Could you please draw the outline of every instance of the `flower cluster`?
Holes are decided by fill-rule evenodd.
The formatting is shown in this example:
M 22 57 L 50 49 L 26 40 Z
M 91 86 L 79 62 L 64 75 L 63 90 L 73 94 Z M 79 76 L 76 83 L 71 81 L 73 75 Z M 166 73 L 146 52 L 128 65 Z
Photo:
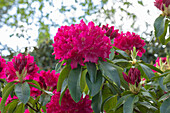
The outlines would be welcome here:
M 102 30 L 99 26 L 95 26 L 93 22 L 89 22 L 87 26 L 83 20 L 82 21 L 81 19 L 80 24 L 77 24 L 69 26 L 63 26 L 60 28 L 58 30 L 55 37 L 54 36 L 54 41 L 53 48 L 54 46 L 54 51 L 53 55 L 55 55 L 55 59 L 61 59 L 61 61 L 65 59 L 66 60 L 71 60 L 71 65 L 72 69 L 76 68 L 77 66 L 77 64 L 84 66 L 85 61 L 86 62 L 90 62 L 97 63 L 97 62 L 100 56 L 104 61 L 106 59 L 104 58 L 109 58 L 110 51 L 111 47 L 111 43 L 110 39 L 106 36 L 105 35 L 105 30 Z
M 0 55 L 0 78 L 4 79 L 5 77 L 6 79 L 6 73 L 5 75 L 6 67 L 6 63 L 5 59 L 3 59 Z
M 107 25 L 103 25 L 102 28 L 104 30 L 106 30 L 106 34 L 105 32 L 106 36 L 110 37 L 110 39 L 112 39 L 118 37 L 120 34 L 117 32 L 120 30 L 116 29 L 115 31 L 114 26 L 108 27 L 108 23 Z
M 71 97 L 70 92 L 69 94 L 69 90 L 66 90 L 66 91 L 63 97 L 61 103 L 61 107 L 59 104 L 60 92 L 55 92 L 57 91 L 52 92 L 55 94 L 51 97 L 51 101 L 46 105 L 47 109 L 47 113 L 92 113 L 93 111 L 91 107 L 91 100 L 88 99 L 90 98 L 86 95 L 83 99 L 83 95 L 81 98 L 79 102 L 78 103 L 74 102 L 74 101 Z
M 128 77 L 123 71 L 122 73 L 125 80 L 129 83 L 133 85 L 135 85 L 135 83 L 137 88 L 141 80 L 141 75 L 140 71 L 136 68 L 130 68 L 129 72 L 128 73 Z
M 137 55 L 141 57 L 144 52 L 145 54 L 145 49 L 143 48 L 145 45 L 145 44 L 144 40 L 141 40 L 140 36 L 132 32 L 132 33 L 129 32 L 125 33 L 121 32 L 121 33 L 118 37 L 114 39 L 114 44 L 112 45 L 122 50 L 127 52 L 129 55 L 132 49 L 133 51 L 133 47 L 136 47 L 136 51 L 138 52 Z
M 24 54 L 19 53 L 16 57 L 15 55 L 14 57 L 11 62 L 10 60 L 7 64 L 6 73 L 7 77 L 7 81 L 10 82 L 14 80 L 18 80 L 17 79 L 21 81 L 25 79 L 27 77 L 25 76 L 30 76 L 30 78 L 35 78 L 33 77 L 37 76 L 37 72 L 39 69 L 37 65 L 36 65 L 34 61 L 34 57 L 29 55 L 29 53 L 26 57 Z
M 155 6 L 159 9 L 163 11 L 163 15 L 170 16 L 170 0 L 156 0 L 154 3 Z

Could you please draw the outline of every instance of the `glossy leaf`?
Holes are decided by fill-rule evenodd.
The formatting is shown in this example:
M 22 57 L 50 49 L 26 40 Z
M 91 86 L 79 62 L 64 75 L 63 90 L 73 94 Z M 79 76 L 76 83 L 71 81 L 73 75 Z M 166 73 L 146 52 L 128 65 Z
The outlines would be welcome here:
M 80 99 L 82 95 L 80 84 L 81 72 L 82 70 L 80 66 L 79 65 L 76 69 L 72 69 L 69 74 L 68 79 L 68 86 L 71 96 L 76 103 L 79 102 Z
M 99 61 L 100 67 L 101 70 L 103 74 L 109 78 L 111 80 L 116 83 L 116 85 L 120 86 L 120 80 L 119 75 L 117 70 L 113 65 L 113 64 L 107 62 L 101 61 Z
M 30 97 L 30 88 L 27 82 L 23 82 L 25 83 L 19 83 L 15 85 L 15 89 L 14 90 L 16 95 L 22 103 L 26 104 L 28 101 Z
M 133 113 L 133 107 L 134 103 L 138 101 L 139 97 L 136 95 L 133 95 L 129 96 L 126 100 L 126 101 L 123 106 L 123 113 Z
M 163 34 L 165 25 L 165 16 L 160 15 L 158 18 L 157 17 L 154 23 L 155 35 L 157 38 Z
M 87 84 L 86 83 L 86 78 L 87 70 L 83 70 L 85 71 L 82 71 L 80 82 L 81 91 L 83 92 L 84 91 Z
M 90 91 L 91 96 L 95 96 L 100 90 L 102 83 L 102 75 L 101 71 L 98 71 L 97 74 L 97 78 L 95 82 L 91 82 L 90 77 L 90 76 L 87 72 L 86 78 L 86 82 L 88 87 Z
M 62 86 L 60 94 L 59 104 L 61 105 L 62 97 L 64 96 L 65 92 L 67 89 L 67 80 L 69 79 L 66 78 L 63 83 Z
M 119 50 L 117 50 L 115 51 L 125 57 L 129 58 L 129 57 L 125 51 Z
M 142 62 L 144 63 L 141 64 L 143 64 L 149 67 L 149 68 L 154 70 L 162 74 L 164 72 L 162 71 L 156 67 L 150 64 Z
M 86 64 L 89 75 L 89 78 L 92 83 L 95 83 L 96 81 L 96 77 L 97 71 L 96 64 L 95 63 L 87 62 Z
M 92 101 L 91 105 L 93 110 L 94 110 L 95 113 L 100 113 L 101 109 L 102 101 L 102 95 L 101 90 L 98 94 L 93 97 L 92 96 Z
M 160 108 L 160 113 L 169 113 L 170 109 L 170 96 L 169 98 L 165 100 L 162 104 Z
M 147 66 L 141 63 L 139 63 L 139 64 L 149 79 L 150 79 L 155 76 L 152 70 Z
M 65 78 L 67 78 L 70 72 L 71 68 L 71 67 L 66 65 L 63 70 L 62 70 L 58 79 L 57 86 L 57 92 L 61 90 L 62 84 Z

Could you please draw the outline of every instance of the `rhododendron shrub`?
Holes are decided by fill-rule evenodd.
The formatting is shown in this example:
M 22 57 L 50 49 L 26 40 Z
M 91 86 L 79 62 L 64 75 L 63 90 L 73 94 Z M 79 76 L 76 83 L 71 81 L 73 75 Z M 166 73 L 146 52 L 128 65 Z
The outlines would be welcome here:
M 113 27 L 115 26 L 104 25 L 101 28 L 90 21 L 87 25 L 82 19 L 79 24 L 68 26 L 61 26 L 58 30 L 54 38 L 54 45 L 53 43 L 55 59 L 61 59 L 56 65 L 55 70 L 42 71 L 38 72 L 39 69 L 33 57 L 28 54 L 22 54 L 20 53 L 10 61 L 6 62 L 0 55 L 0 83 L 1 81 L 0 90 L 0 112 L 3 113 L 25 113 L 92 113 L 90 112 L 99 113 L 143 113 L 147 112 L 154 113 L 169 113 L 170 93 L 170 78 L 169 57 L 165 58 L 159 57 L 154 65 L 143 62 L 140 58 L 145 52 L 144 48 L 145 44 L 144 40 L 141 39 L 139 35 L 130 32 L 124 33 Z M 156 19 L 154 24 L 155 30 L 155 35 L 161 43 L 166 45 L 170 38 L 165 38 L 167 27 L 168 29 L 169 17 L 164 13 Z M 156 1 L 155 5 L 159 8 L 160 3 L 162 3 L 161 10 L 166 11 L 166 8 L 169 7 L 169 1 L 164 0 Z
M 97 63 L 98 59 L 101 58 L 104 60 L 104 59 L 109 57 L 111 47 L 111 43 L 110 39 L 106 36 L 104 35 L 106 31 L 102 30 L 99 26 L 95 26 L 93 22 L 89 22 L 87 26 L 83 20 L 82 21 L 81 19 L 80 24 L 77 24 L 69 26 L 63 26 L 60 28 L 59 28 L 57 33 L 55 37 L 54 38 L 54 45 L 53 43 L 54 50 L 54 54 L 56 59 L 61 59 L 61 61 L 66 60 L 71 60 L 71 65 L 72 69 L 77 68 L 77 64 L 84 66 L 84 63 L 89 62 Z

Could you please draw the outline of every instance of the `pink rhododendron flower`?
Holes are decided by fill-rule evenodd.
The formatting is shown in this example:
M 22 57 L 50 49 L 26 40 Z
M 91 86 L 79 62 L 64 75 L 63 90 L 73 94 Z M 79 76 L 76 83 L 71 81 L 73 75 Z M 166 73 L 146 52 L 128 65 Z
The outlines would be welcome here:
M 170 0 L 155 0 L 154 5 L 160 10 L 162 10 L 163 14 L 163 15 L 170 16 Z
M 6 63 L 5 59 L 3 59 L 0 55 L 0 78 L 2 79 L 6 78 L 6 73 L 5 75 L 6 67 Z
M 145 54 L 145 49 L 143 48 L 145 45 L 145 44 L 144 40 L 141 40 L 140 36 L 132 32 L 132 33 L 129 32 L 125 33 L 121 32 L 121 33 L 118 37 L 114 39 L 114 44 L 112 45 L 124 51 L 129 51 L 129 53 L 132 49 L 133 51 L 133 47 L 136 47 L 136 51 L 138 52 L 137 55 L 141 57 L 144 52 Z
M 56 72 L 54 69 L 51 73 L 50 70 L 46 72 L 47 71 L 42 70 L 40 73 L 40 76 L 43 77 L 43 78 L 45 82 L 46 86 L 53 87 L 57 86 L 58 76 L 59 78 L 60 73 L 55 74 Z
M 7 65 L 6 73 L 7 75 L 7 81 L 10 82 L 17 79 L 21 80 L 25 79 L 25 77 L 29 75 L 31 78 L 35 78 L 33 77 L 37 76 L 37 72 L 39 69 L 37 65 L 36 65 L 34 61 L 34 57 L 29 55 L 29 53 L 26 57 L 24 54 L 19 53 L 17 56 L 13 56 L 15 57 L 11 60 L 13 61 L 8 62 Z M 22 78 L 18 78 L 18 76 L 20 77 Z
M 110 40 L 105 34 L 106 31 L 101 29 L 99 26 L 95 26 L 93 22 L 89 22 L 87 26 L 83 20 L 82 21 L 81 19 L 80 24 L 77 24 L 69 26 L 61 26 L 61 28 L 59 28 L 57 33 L 55 37 L 54 36 L 54 41 L 53 48 L 54 46 L 54 51 L 53 55 L 55 55 L 55 59 L 61 59 L 61 61 L 65 59 L 66 60 L 71 60 L 71 67 L 72 69 L 77 68 L 77 64 L 84 66 L 85 61 L 86 62 L 90 62 L 97 63 L 97 62 L 100 56 L 104 61 L 106 59 L 104 58 L 109 58 L 110 51 L 111 47 L 111 42 Z
M 120 30 L 116 29 L 115 31 L 114 26 L 108 27 L 108 23 L 107 25 L 103 25 L 102 28 L 104 30 L 106 30 L 106 34 L 105 32 L 106 36 L 110 37 L 110 39 L 112 39 L 118 37 L 120 34 L 117 32 Z
M 74 101 L 71 96 L 68 89 L 67 91 L 66 89 L 66 91 L 63 97 L 61 103 L 61 107 L 59 104 L 60 92 L 55 92 L 57 91 L 52 92 L 55 94 L 51 97 L 51 101 L 46 105 L 47 109 L 47 113 L 92 113 L 93 111 L 91 107 L 91 100 L 89 100 L 89 96 L 86 95 L 83 99 L 83 96 L 82 96 L 80 101 L 78 103 L 74 102 Z

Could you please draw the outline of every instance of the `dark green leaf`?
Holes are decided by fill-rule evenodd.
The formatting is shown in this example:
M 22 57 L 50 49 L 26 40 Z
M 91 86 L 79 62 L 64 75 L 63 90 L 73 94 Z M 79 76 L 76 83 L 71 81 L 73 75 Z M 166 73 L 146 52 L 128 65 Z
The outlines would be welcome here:
M 126 101 L 123 106 L 123 113 L 133 113 L 133 107 L 134 103 L 138 101 L 139 99 L 140 98 L 136 95 L 133 95 L 129 96 L 126 100 Z
M 160 108 L 160 113 L 169 113 L 170 109 L 170 96 L 169 98 L 165 100 L 162 104 Z
M 16 95 L 22 103 L 26 104 L 28 101 L 30 97 L 30 88 L 27 82 L 23 82 L 25 83 L 19 83 L 15 85 L 15 89 L 14 90 Z
M 156 71 L 162 74 L 163 72 L 159 69 L 156 67 L 150 64 L 142 62 L 142 64 L 143 64 Z
M 91 82 L 90 77 L 90 76 L 87 72 L 86 78 L 86 82 L 90 91 L 91 96 L 95 96 L 100 90 L 100 88 L 102 84 L 102 74 L 100 70 L 98 71 L 97 72 L 97 78 L 95 82 Z
M 165 16 L 160 15 L 158 18 L 157 17 L 154 23 L 155 35 L 157 38 L 163 34 L 165 26 Z
M 142 67 L 142 68 L 145 73 L 148 77 L 150 79 L 155 76 L 152 70 L 147 66 L 141 63 L 138 64 Z
M 107 62 L 101 61 L 99 61 L 100 66 L 100 70 L 101 69 L 103 74 L 109 78 L 111 80 L 116 83 L 116 85 L 120 86 L 120 80 L 119 75 L 117 70 L 113 65 L 113 64 Z
M 159 84 L 162 90 L 166 91 L 167 93 L 168 89 L 166 85 L 163 85 L 163 83 L 164 77 L 160 77 L 162 78 L 159 78 Z
M 82 95 L 80 84 L 81 72 L 82 70 L 80 66 L 79 65 L 76 69 L 72 69 L 69 74 L 68 79 L 68 87 L 71 95 L 73 99 L 76 103 L 79 102 L 80 99 Z
M 119 50 L 117 50 L 115 51 L 125 57 L 129 57 L 125 51 Z
M 59 104 L 61 105 L 62 97 L 64 96 L 65 92 L 67 89 L 67 81 L 68 83 L 67 79 L 68 78 L 66 78 L 63 83 L 62 86 L 60 94 Z
M 102 101 L 102 97 L 101 90 L 98 94 L 93 97 L 92 96 L 92 101 L 91 105 L 93 110 L 94 110 L 95 113 L 100 113 L 101 109 Z
M 62 70 L 58 79 L 57 86 L 57 92 L 61 90 L 62 84 L 65 78 L 67 78 L 71 69 L 71 67 L 66 65 L 66 67 Z
M 12 102 L 8 103 L 9 105 L 7 109 L 8 113 L 13 113 L 13 112 L 15 109 L 18 103 L 18 99 L 13 100 Z
M 97 72 L 96 65 L 95 63 L 87 62 L 86 65 L 87 65 L 87 69 L 89 74 L 89 80 L 93 83 L 97 82 L 96 81 L 96 76 Z

